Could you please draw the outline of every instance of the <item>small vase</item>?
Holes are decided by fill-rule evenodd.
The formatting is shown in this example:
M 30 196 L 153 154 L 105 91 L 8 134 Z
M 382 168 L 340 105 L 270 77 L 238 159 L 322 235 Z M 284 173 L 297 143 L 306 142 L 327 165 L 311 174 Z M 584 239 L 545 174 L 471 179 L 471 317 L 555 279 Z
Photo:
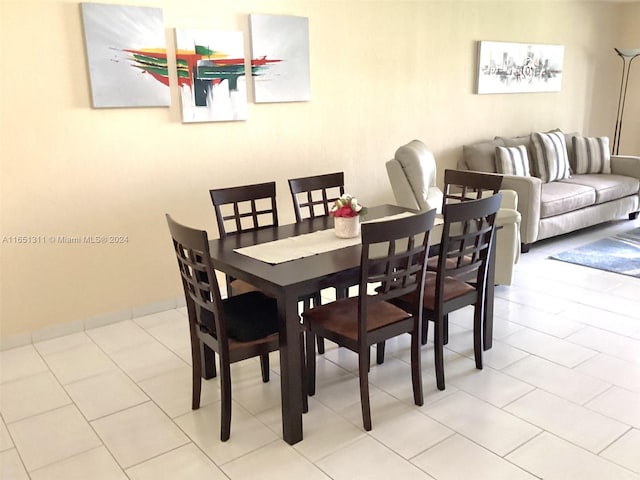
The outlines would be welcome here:
M 334 217 L 335 233 L 338 238 L 352 238 L 357 237 L 360 233 L 360 225 L 359 216 L 357 215 L 352 217 Z

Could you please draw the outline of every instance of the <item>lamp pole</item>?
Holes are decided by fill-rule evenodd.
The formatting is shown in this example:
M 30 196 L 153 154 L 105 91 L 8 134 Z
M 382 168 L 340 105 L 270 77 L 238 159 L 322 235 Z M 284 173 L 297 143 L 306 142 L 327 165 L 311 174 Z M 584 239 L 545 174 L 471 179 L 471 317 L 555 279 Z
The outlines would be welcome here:
M 622 122 L 625 103 L 631 63 L 635 57 L 640 56 L 640 49 L 622 49 L 614 48 L 617 54 L 621 57 L 623 64 L 621 83 L 616 120 L 612 150 L 612 154 L 616 155 L 618 154 L 622 128 Z M 629 60 L 627 64 L 627 59 Z

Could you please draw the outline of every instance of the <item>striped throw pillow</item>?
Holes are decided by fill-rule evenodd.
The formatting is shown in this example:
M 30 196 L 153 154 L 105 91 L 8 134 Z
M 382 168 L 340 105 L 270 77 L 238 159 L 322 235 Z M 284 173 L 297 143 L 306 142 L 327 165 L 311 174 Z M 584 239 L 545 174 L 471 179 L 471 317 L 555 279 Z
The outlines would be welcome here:
M 559 131 L 544 133 L 534 131 L 531 135 L 531 144 L 533 157 L 532 164 L 534 175 L 541 179 L 545 183 L 570 177 L 570 169 L 565 138 L 563 133 Z
M 501 174 L 521 176 L 530 176 L 529 162 L 526 145 L 521 145 L 514 147 L 506 147 L 496 146 L 496 171 Z
M 610 159 L 609 142 L 608 137 L 585 137 L 573 136 L 572 141 L 574 151 L 575 165 L 572 165 L 573 172 L 577 174 L 596 173 L 611 173 Z

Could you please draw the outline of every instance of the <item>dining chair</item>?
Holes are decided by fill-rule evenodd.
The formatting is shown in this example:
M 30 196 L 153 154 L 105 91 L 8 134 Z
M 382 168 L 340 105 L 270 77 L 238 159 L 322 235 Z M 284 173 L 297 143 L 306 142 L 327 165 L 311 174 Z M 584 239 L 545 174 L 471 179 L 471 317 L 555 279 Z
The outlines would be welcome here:
M 434 348 L 437 388 L 444 391 L 445 385 L 443 356 L 445 324 L 449 313 L 470 305 L 474 306 L 474 353 L 476 368 L 483 369 L 483 326 L 487 277 L 495 234 L 495 219 L 500 205 L 502 193 L 498 193 L 489 197 L 444 205 L 444 220 L 437 271 L 427 271 L 423 294 L 422 329 L 422 344 L 427 344 L 428 321 L 434 321 Z M 414 292 L 394 300 L 395 305 L 411 309 L 418 295 Z
M 289 179 L 288 182 L 293 203 L 296 222 L 300 224 L 304 219 L 328 216 L 332 205 L 344 192 L 344 172 L 339 172 Z M 320 291 L 301 299 L 303 303 L 303 311 L 321 304 L 321 296 Z M 323 337 L 317 336 L 317 352 L 324 355 L 325 349 Z M 346 287 L 336 287 L 336 296 L 340 298 L 346 296 Z
M 478 199 L 487 196 L 497 194 L 501 188 L 503 177 L 502 175 L 462 170 L 445 169 L 444 176 L 443 206 L 448 203 L 458 202 Z
M 278 219 L 276 201 L 276 185 L 274 181 L 264 183 L 208 190 L 214 207 L 220 239 L 221 238 L 237 233 L 256 230 L 263 228 L 278 226 Z M 249 283 L 226 275 L 227 294 L 230 298 L 233 294 L 245 293 L 258 289 Z
M 503 176 L 494 174 L 461 170 L 444 169 L 443 211 L 446 204 L 464 202 L 497 194 L 500 190 L 502 182 Z M 428 259 L 427 266 L 427 271 L 437 271 L 438 267 L 439 257 L 436 254 Z M 448 344 L 448 322 L 445 317 L 444 326 L 444 343 Z M 471 259 L 462 259 L 463 262 Z
M 329 215 L 332 204 L 344 193 L 344 172 L 333 173 L 290 179 L 288 181 L 289 186 L 292 197 L 296 222 L 300 222 L 306 218 L 312 218 Z
M 411 374 L 415 405 L 423 405 L 423 394 L 421 372 L 421 323 L 422 303 L 429 237 L 434 224 L 436 210 L 393 220 L 365 223 L 361 227 L 362 243 L 359 288 L 358 296 L 339 299 L 303 312 L 303 325 L 306 331 L 307 377 L 310 396 L 315 392 L 315 335 L 320 335 L 358 354 L 359 362 L 359 379 L 362 415 L 364 428 L 368 431 L 372 428 L 369 394 L 368 376 L 370 360 L 370 347 L 405 333 L 411 334 Z M 390 303 L 394 298 L 413 294 L 409 311 Z
M 227 441 L 230 436 L 232 402 L 230 364 L 254 357 L 260 357 L 263 382 L 269 382 L 269 353 L 279 349 L 277 301 L 257 290 L 222 299 L 209 250 L 207 231 L 193 229 L 177 223 L 167 213 L 166 217 L 173 242 L 173 246 L 177 259 L 187 306 L 190 331 L 192 359 L 192 409 L 199 409 L 200 403 L 202 378 L 216 377 L 215 352 L 219 357 L 221 400 L 221 441 Z

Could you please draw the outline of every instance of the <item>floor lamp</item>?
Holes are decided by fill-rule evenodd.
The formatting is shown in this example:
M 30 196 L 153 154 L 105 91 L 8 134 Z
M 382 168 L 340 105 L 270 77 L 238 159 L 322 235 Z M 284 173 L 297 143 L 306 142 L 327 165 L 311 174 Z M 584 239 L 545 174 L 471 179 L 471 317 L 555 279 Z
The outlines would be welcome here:
M 623 64 L 621 84 L 619 98 L 614 137 L 612 148 L 612 154 L 616 155 L 618 154 L 622 128 L 622 122 L 628 82 L 631 64 L 634 58 L 640 56 L 640 49 L 622 49 L 614 48 L 617 54 L 621 57 Z

